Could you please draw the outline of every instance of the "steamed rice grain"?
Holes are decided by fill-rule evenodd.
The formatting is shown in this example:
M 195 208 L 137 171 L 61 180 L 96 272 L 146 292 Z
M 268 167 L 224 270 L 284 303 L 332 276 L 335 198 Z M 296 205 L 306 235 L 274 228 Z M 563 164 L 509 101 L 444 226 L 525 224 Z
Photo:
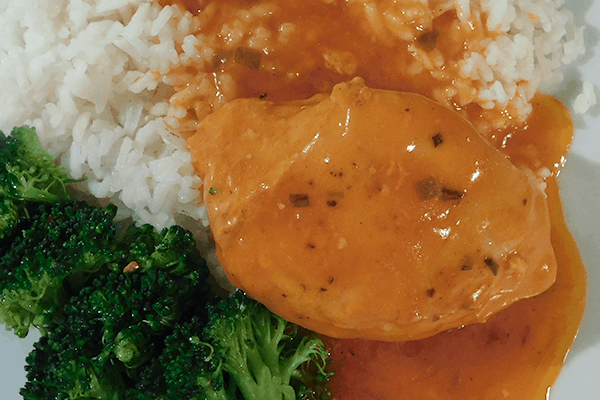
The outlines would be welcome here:
M 596 97 L 594 85 L 590 82 L 585 81 L 582 86 L 582 91 L 576 98 L 573 105 L 573 111 L 579 114 L 584 114 L 593 106 L 598 102 Z

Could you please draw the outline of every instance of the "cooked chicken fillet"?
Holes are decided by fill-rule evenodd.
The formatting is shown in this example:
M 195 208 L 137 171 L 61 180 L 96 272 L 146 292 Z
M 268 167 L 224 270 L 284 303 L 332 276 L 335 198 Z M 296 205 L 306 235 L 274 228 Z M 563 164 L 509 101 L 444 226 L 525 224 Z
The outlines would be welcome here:
M 370 89 L 359 79 L 336 85 L 330 95 L 318 95 L 306 100 L 278 104 L 258 99 L 236 99 L 203 120 L 197 132 L 188 142 L 195 168 L 204 180 L 204 197 L 220 261 L 231 282 L 284 318 L 324 335 L 396 341 L 422 338 L 462 325 L 480 322 L 518 300 L 539 294 L 552 285 L 556 275 L 556 264 L 550 240 L 549 216 L 544 194 L 530 172 L 519 170 L 503 155 L 485 142 L 461 115 L 420 95 Z

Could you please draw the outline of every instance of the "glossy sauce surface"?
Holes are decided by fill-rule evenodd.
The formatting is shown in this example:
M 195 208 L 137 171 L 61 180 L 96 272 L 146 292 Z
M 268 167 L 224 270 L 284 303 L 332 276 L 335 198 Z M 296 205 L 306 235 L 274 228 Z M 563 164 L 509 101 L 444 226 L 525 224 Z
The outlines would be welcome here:
M 585 297 L 585 272 L 576 246 L 564 222 L 556 179 L 554 175 L 546 181 L 548 185 L 546 190 L 552 224 L 552 242 L 558 262 L 558 273 L 556 282 L 547 292 L 530 299 L 523 300 L 494 316 L 485 324 L 476 324 L 449 331 L 424 340 L 395 343 L 355 340 L 325 339 L 332 351 L 333 367 L 337 373 L 332 382 L 332 390 L 338 400 L 448 399 L 486 399 L 543 400 L 559 372 L 577 331 L 583 313 Z M 502 149 L 518 164 L 524 164 L 534 168 L 542 165 L 556 171 L 562 163 L 572 136 L 571 122 L 566 110 L 557 100 L 547 96 L 538 95 L 534 101 L 534 112 L 525 129 L 511 131 L 513 143 Z
M 482 138 L 468 122 L 452 110 L 414 93 L 377 90 L 366 87 L 360 78 L 335 86 L 331 94 L 319 95 L 305 101 L 277 103 L 256 99 L 236 99 L 203 120 L 196 134 L 188 142 L 195 168 L 204 182 L 204 196 L 220 262 L 231 282 L 284 318 L 319 333 L 339 337 L 355 337 L 393 341 L 423 338 L 448 329 L 484 320 L 514 302 L 543 292 L 555 281 L 556 265 L 550 239 L 549 219 L 544 195 L 530 172 L 521 171 Z
M 338 372 L 331 385 L 336 400 L 457 399 L 491 399 L 542 400 L 557 375 L 576 332 L 583 313 L 585 294 L 585 273 L 575 245 L 563 221 L 555 178 L 547 179 L 553 243 L 558 263 L 557 281 L 550 290 L 534 298 L 521 301 L 498 314 L 485 324 L 478 324 L 440 334 L 426 340 L 397 343 L 389 343 L 354 340 L 328 340 Z M 387 89 L 406 90 L 432 96 L 438 84 L 429 70 L 408 77 L 405 68 L 410 64 L 406 52 L 411 42 L 392 36 L 374 38 L 360 29 L 361 18 L 352 17 L 345 2 L 327 4 L 321 1 L 292 2 L 283 0 L 274 2 L 282 11 L 270 14 L 268 25 L 277 29 L 287 22 L 295 22 L 300 27 L 298 36 L 292 35 L 289 45 L 269 49 L 263 60 L 268 68 L 255 71 L 230 60 L 220 64 L 202 63 L 187 66 L 178 71 L 188 77 L 181 82 L 180 90 L 200 85 L 203 79 L 215 82 L 217 89 L 225 72 L 239 83 L 229 99 L 239 97 L 265 97 L 272 100 L 308 98 L 358 74 L 362 75 L 370 86 Z M 461 111 L 478 127 L 487 127 L 487 139 L 508 154 L 516 165 L 528 165 L 535 171 L 544 166 L 553 172 L 560 168 L 572 135 L 571 122 L 565 110 L 553 99 L 540 95 L 534 102 L 534 114 L 527 125 L 507 132 L 489 130 L 490 113 L 475 106 L 462 107 Z M 162 4 L 180 3 L 195 12 L 202 8 L 207 26 L 200 34 L 218 36 L 222 26 L 240 10 L 268 2 L 174 0 L 161 0 Z M 448 60 L 455 60 L 471 48 L 482 26 L 474 26 L 473 31 L 456 30 L 461 39 L 453 42 L 449 36 L 439 36 L 436 45 Z M 188 96 L 176 102 L 189 112 L 182 124 L 189 123 L 187 132 L 183 128 L 182 135 L 195 133 L 195 123 L 220 105 L 199 97 Z M 441 30 L 456 23 L 455 17 L 447 12 L 435 18 L 431 23 L 417 23 L 412 26 L 422 32 Z M 327 49 L 341 49 L 338 59 L 345 60 L 351 68 L 345 71 L 325 62 L 322 55 Z M 222 35 L 214 51 L 232 52 L 236 48 L 228 44 L 226 35 Z M 510 119 L 511 110 L 501 114 Z M 396 3 L 381 1 L 382 6 Z M 455 106 L 461 107 L 458 97 Z M 436 73 L 448 73 L 447 69 Z
M 178 2 L 193 11 L 201 9 L 197 14 L 201 25 L 198 35 L 213 52 L 213 59 L 180 66 L 170 74 L 186 76 L 178 90 L 207 86 L 219 96 L 217 101 L 190 91 L 188 97 L 172 99 L 173 105 L 189 111 L 180 133 L 196 131 L 194 123 L 233 98 L 243 97 L 254 98 L 263 97 L 273 101 L 305 99 L 319 93 L 330 92 L 335 84 L 360 76 L 369 87 L 419 93 L 456 109 L 469 118 L 479 131 L 491 134 L 494 124 L 507 122 L 515 111 L 509 106 L 503 109 L 485 110 L 474 104 L 481 81 L 461 77 L 459 62 L 470 51 L 480 51 L 483 40 L 495 37 L 480 20 L 473 20 L 466 24 L 460 24 L 454 12 L 443 12 L 445 1 L 430 1 L 433 12 L 426 3 L 418 0 L 340 1 L 309 0 L 303 1 L 275 0 L 248 1 L 240 0 L 218 1 L 209 0 L 201 1 L 187 0 Z M 260 59 L 252 68 L 237 58 L 236 51 L 251 48 Z M 175 2 L 163 0 L 163 4 Z

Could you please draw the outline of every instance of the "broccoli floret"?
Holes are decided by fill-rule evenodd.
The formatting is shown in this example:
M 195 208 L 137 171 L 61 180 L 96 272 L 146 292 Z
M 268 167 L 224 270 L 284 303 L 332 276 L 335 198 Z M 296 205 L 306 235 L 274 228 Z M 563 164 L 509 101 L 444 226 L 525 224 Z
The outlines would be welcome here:
M 137 369 L 135 377 L 132 381 L 125 394 L 125 400 L 158 400 L 169 399 L 165 396 L 166 392 L 166 383 L 164 375 L 164 368 L 157 356 L 148 362 L 142 365 Z
M 28 358 L 28 382 L 20 393 L 25 400 L 54 398 L 59 399 L 160 399 L 160 393 L 165 390 L 163 368 L 156 361 L 163 349 L 165 337 L 172 332 L 172 327 L 179 318 L 196 312 L 195 306 L 203 304 L 208 292 L 206 284 L 207 270 L 205 265 L 200 269 L 190 269 L 176 273 L 167 269 L 153 269 L 146 272 L 117 273 L 113 272 L 97 277 L 91 286 L 86 287 L 64 307 L 67 323 L 49 332 L 36 348 L 36 354 Z
M 64 399 L 96 399 L 121 400 L 121 394 L 125 391 L 125 382 L 122 374 L 116 365 L 106 364 L 100 367 L 89 358 L 89 354 L 98 348 L 97 338 L 90 336 L 86 339 L 82 339 L 73 334 L 69 326 L 64 325 L 56 327 L 47 337 L 43 337 L 34 344 L 34 348 L 26 358 L 27 382 L 20 392 L 24 399 L 31 400 Z
M 165 350 L 161 356 L 161 361 L 166 369 L 166 380 L 169 392 L 167 398 L 228 400 L 241 399 L 281 400 L 304 399 L 328 399 L 330 395 L 325 385 L 331 374 L 326 370 L 328 353 L 321 340 L 309 334 L 302 333 L 297 325 L 288 322 L 272 313 L 259 303 L 239 291 L 215 305 L 209 305 L 209 320 L 207 324 L 197 317 L 175 328 L 174 334 L 165 340 Z
M 0 239 L 3 239 L 8 236 L 12 234 L 15 230 L 19 217 L 19 212 L 20 210 L 17 204 L 13 201 L 6 197 L 0 197 Z
M 117 359 L 128 368 L 136 368 L 152 356 L 147 350 L 150 345 L 149 338 L 167 331 L 183 315 L 195 310 L 194 305 L 201 301 L 206 292 L 206 277 L 202 270 L 194 270 L 182 275 L 177 275 L 165 270 L 151 270 L 146 272 L 112 273 L 95 281 L 93 287 L 84 289 L 65 309 L 66 314 L 77 317 L 78 326 L 97 325 L 102 333 L 100 337 L 103 344 L 103 350 L 94 356 L 98 362 L 104 363 L 112 359 Z M 81 334 L 86 335 L 85 329 Z
M 223 382 L 224 374 L 221 367 L 223 360 L 220 354 L 216 353 L 212 345 L 202 340 L 202 333 L 207 324 L 207 319 L 200 316 L 193 316 L 191 320 L 182 322 L 175 326 L 173 333 L 165 339 L 165 349 L 160 357 L 160 363 L 165 367 L 165 380 L 167 387 L 166 398 L 175 399 L 201 400 L 205 399 L 218 400 L 231 400 L 240 399 L 237 392 L 237 388 L 234 382 Z
M 141 271 L 159 268 L 168 268 L 174 272 L 189 270 L 190 265 L 198 265 L 204 263 L 196 247 L 196 243 L 192 233 L 177 225 L 165 228 L 160 233 L 152 226 L 148 224 L 138 227 L 131 224 L 120 239 L 117 248 L 122 253 L 124 258 L 135 262 Z
M 19 236 L 22 236 L 22 233 L 30 229 L 34 221 L 40 215 L 40 203 L 28 202 L 25 204 L 20 204 L 7 199 L 6 205 L 7 211 L 0 211 L 0 225 L 4 224 L 4 223 L 12 225 L 12 233 L 0 237 L 0 258 L 4 254 L 6 254 Z M 18 214 L 14 220 L 15 214 L 9 216 L 3 212 L 10 212 L 8 208 L 16 206 Z M 7 227 L 9 225 L 3 225 L 3 227 Z
M 25 201 L 45 201 L 52 202 L 71 199 L 66 190 L 66 184 L 77 181 L 68 177 L 63 169 L 55 164 L 54 158 L 42 148 L 34 128 L 24 126 L 15 128 L 8 137 L 0 130 L 0 196 L 4 196 L 14 200 Z
M 61 311 L 68 297 L 79 289 L 93 273 L 99 271 L 108 261 L 114 261 L 115 254 L 112 250 L 116 229 L 113 220 L 116 213 L 116 207 L 97 208 L 88 205 L 84 202 L 69 201 L 52 204 L 41 203 L 30 222 L 30 226 L 17 236 L 6 251 L 0 258 L 0 323 L 4 323 L 20 337 L 26 336 L 31 325 L 38 327 L 44 335 L 46 329 L 53 324 L 61 321 Z
M 78 181 L 67 176 L 64 169 L 56 165 L 53 157 L 42 148 L 34 128 L 24 127 L 14 128 L 8 137 L 0 130 L 0 240 L 11 236 L 17 232 L 16 226 L 20 217 L 27 213 L 28 202 L 54 202 L 71 199 L 66 189 L 66 184 Z

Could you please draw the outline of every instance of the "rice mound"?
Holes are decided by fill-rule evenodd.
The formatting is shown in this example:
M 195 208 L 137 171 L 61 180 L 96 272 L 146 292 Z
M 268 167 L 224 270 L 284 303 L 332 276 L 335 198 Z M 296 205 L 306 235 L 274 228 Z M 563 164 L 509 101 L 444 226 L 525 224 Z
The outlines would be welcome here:
M 170 86 L 162 82 L 162 77 L 185 53 L 181 46 L 194 27 L 190 13 L 184 13 L 176 6 L 161 7 L 151 0 L 38 0 L 34 1 L 4 1 L 0 9 L 0 74 L 3 78 L 0 99 L 0 129 L 9 133 L 13 126 L 30 125 L 36 128 L 43 146 L 65 166 L 75 178 L 88 177 L 83 189 L 98 198 L 105 198 L 122 205 L 121 209 L 132 211 L 135 220 L 151 223 L 159 229 L 175 223 L 175 215 L 186 214 L 207 224 L 205 209 L 201 205 L 200 180 L 194 173 L 184 141 L 170 131 L 163 121 L 169 110 L 168 98 L 174 92 Z
M 169 99 L 182 95 L 166 75 L 175 67 L 198 57 L 214 57 L 209 45 L 204 48 L 196 35 L 200 20 L 174 6 L 162 7 L 154 0 L 40 0 L 22 1 L 0 0 L 0 108 L 0 129 L 8 133 L 14 126 L 29 125 L 36 128 L 43 146 L 65 166 L 75 178 L 86 177 L 80 188 L 94 197 L 117 203 L 137 221 L 150 223 L 159 229 L 179 222 L 183 215 L 209 226 L 200 191 L 201 181 L 194 173 L 184 141 L 172 131 L 182 111 L 170 105 Z M 462 76 L 479 87 L 475 102 L 485 109 L 503 108 L 509 101 L 526 117 L 531 109 L 529 102 L 539 88 L 562 80 L 561 67 L 573 61 L 583 50 L 583 28 L 576 27 L 571 13 L 562 8 L 564 0 L 430 0 L 429 5 L 435 15 L 454 9 L 463 23 L 474 17 L 482 20 L 489 31 L 499 34 L 494 38 L 483 42 L 458 63 Z M 589 107 L 581 98 L 579 109 Z

